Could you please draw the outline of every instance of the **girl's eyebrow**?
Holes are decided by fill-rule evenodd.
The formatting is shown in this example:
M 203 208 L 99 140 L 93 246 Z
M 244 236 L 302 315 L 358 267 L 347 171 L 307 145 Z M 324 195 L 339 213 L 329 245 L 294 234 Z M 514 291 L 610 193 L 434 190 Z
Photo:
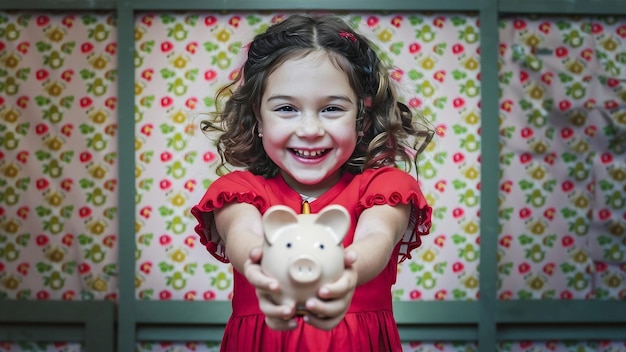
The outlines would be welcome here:
M 351 99 L 347 96 L 343 95 L 331 95 L 325 97 L 325 100 L 330 101 L 341 100 L 349 103 L 353 103 Z M 268 96 L 267 102 L 269 102 L 273 100 L 285 100 L 289 101 L 297 99 L 296 98 L 292 96 L 286 95 L 274 95 L 269 97 Z

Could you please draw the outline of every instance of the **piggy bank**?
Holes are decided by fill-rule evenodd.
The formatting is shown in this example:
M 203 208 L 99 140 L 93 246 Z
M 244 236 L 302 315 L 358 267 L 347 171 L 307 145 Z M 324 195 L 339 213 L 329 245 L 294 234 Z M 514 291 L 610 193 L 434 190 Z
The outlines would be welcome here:
M 315 297 L 320 287 L 327 283 L 336 281 L 342 274 L 344 270 L 344 250 L 342 242 L 350 226 L 351 219 L 347 210 L 339 205 L 329 205 L 316 214 L 311 214 L 304 210 L 302 214 L 297 214 L 289 207 L 278 205 L 269 208 L 263 216 L 263 226 L 265 238 L 261 266 L 264 273 L 278 280 L 281 291 L 271 298 L 277 303 L 296 307 L 296 315 L 306 315 L 305 303 L 310 297 Z

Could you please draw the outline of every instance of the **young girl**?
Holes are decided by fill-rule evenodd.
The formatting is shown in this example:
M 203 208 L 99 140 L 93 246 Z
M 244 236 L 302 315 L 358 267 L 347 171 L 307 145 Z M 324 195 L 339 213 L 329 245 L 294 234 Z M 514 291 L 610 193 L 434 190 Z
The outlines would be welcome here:
M 426 203 L 415 178 L 394 166 L 400 160 L 415 162 L 416 153 L 407 153 L 417 136 L 433 136 L 429 131 L 419 131 L 414 127 L 410 110 L 398 101 L 386 68 L 377 56 L 368 40 L 334 17 L 293 15 L 256 36 L 249 46 L 246 60 L 236 81 L 218 94 L 226 100 L 223 110 L 202 125 L 205 131 L 220 130 L 217 148 L 222 159 L 221 168 L 227 164 L 247 169 L 226 173 L 213 182 L 200 202 L 191 211 L 199 222 L 196 229 L 208 251 L 219 260 L 232 263 L 234 271 L 233 311 L 226 328 L 221 347 L 223 351 L 401 351 L 401 343 L 392 312 L 391 286 L 395 283 L 398 262 L 410 257 L 410 251 L 420 245 L 420 236 L 429 233 L 431 209 Z M 311 214 L 330 204 L 340 204 L 351 212 L 351 227 L 345 238 L 345 273 L 335 282 L 321 287 L 316 298 L 306 302 L 307 315 L 295 317 L 295 307 L 277 305 L 270 299 L 270 293 L 280 292 L 279 282 L 263 274 L 260 268 L 263 238 L 261 217 L 271 205 L 284 204 L 299 212 L 304 201 L 310 202 Z

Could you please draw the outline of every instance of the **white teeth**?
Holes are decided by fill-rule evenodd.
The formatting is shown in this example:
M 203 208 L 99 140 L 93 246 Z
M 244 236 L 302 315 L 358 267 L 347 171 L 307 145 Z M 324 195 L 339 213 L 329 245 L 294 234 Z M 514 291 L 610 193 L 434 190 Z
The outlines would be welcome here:
M 295 153 L 299 155 L 299 156 L 310 157 L 315 157 L 320 156 L 323 154 L 324 150 L 317 150 L 313 151 L 309 150 L 304 150 L 294 149 Z

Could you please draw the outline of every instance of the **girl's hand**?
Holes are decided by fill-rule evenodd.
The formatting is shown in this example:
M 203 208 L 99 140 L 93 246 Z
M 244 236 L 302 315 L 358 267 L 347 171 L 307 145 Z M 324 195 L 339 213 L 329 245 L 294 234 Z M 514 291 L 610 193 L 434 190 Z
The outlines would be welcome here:
M 272 299 L 272 295 L 280 293 L 280 289 L 278 281 L 264 274 L 261 269 L 262 247 L 256 247 L 251 250 L 248 260 L 244 263 L 244 274 L 250 284 L 255 287 L 260 309 L 266 317 L 266 322 L 269 327 L 275 330 L 292 330 L 298 325 L 294 318 L 295 310 L 295 306 L 279 305 Z
M 358 275 L 352 266 L 356 260 L 356 253 L 352 251 L 347 251 L 344 256 L 344 260 L 345 270 L 341 277 L 335 282 L 322 286 L 318 292 L 318 297 L 309 299 L 306 303 L 306 307 L 309 313 L 303 319 L 309 324 L 323 330 L 330 330 L 336 326 L 342 320 L 349 308 L 358 280 Z

